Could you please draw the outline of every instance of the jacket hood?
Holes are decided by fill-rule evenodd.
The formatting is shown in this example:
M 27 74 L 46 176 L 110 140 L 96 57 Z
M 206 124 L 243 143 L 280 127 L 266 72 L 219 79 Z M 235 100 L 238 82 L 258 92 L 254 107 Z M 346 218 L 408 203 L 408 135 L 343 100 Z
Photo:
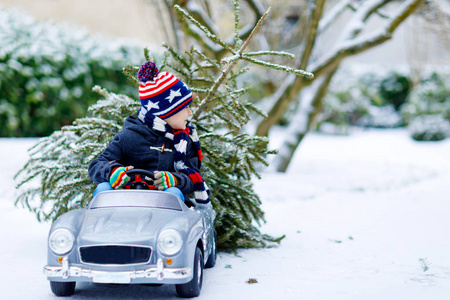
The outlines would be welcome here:
M 137 118 L 133 116 L 130 116 L 126 118 L 123 126 L 123 130 L 129 130 L 142 134 L 148 134 L 149 132 L 154 133 L 154 132 L 141 121 Z

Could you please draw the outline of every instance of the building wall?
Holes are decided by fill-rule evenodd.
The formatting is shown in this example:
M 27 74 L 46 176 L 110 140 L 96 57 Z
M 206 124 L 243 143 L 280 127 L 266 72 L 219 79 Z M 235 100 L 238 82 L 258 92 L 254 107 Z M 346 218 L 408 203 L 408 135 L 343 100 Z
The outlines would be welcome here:
M 156 16 L 155 11 L 151 9 L 146 0 L 78 0 L 74 1 L 66 0 L 0 0 L 0 5 L 6 8 L 15 7 L 29 14 L 38 20 L 59 22 L 66 21 L 72 24 L 84 27 L 89 31 L 93 33 L 99 33 L 116 37 L 137 39 L 147 44 L 161 45 L 163 38 L 157 22 L 155 22 Z M 158 27 L 155 31 L 155 26 Z

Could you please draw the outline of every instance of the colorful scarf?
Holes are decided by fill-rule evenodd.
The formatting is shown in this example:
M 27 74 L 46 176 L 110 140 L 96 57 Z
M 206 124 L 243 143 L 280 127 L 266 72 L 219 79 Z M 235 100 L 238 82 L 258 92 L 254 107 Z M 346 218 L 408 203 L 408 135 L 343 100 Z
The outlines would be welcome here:
M 201 151 L 199 139 L 196 131 L 193 126 L 188 126 L 183 130 L 174 130 L 163 120 L 158 117 L 148 118 L 149 113 L 145 117 L 140 114 L 140 119 L 150 128 L 152 129 L 160 135 L 165 137 L 173 141 L 175 150 L 176 150 L 174 160 L 174 169 L 178 172 L 180 172 L 188 176 L 194 184 L 194 194 L 196 202 L 204 204 L 208 203 L 209 201 L 210 190 L 199 173 L 185 164 L 186 160 L 187 148 L 189 136 L 194 143 L 196 147 L 199 160 L 199 169 L 203 158 Z

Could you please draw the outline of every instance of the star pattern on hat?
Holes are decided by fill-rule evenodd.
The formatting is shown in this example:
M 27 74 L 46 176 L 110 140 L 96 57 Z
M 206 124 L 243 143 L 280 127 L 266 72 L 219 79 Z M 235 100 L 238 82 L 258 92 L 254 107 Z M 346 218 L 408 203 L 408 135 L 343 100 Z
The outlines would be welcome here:
M 176 91 L 171 89 L 170 91 L 170 95 L 164 99 L 168 99 L 168 100 L 171 104 L 172 102 L 176 96 L 177 97 L 178 97 L 182 95 L 180 91 L 181 89 L 176 90 Z
M 155 103 L 151 101 L 150 100 L 146 106 L 146 108 L 149 112 L 150 111 L 153 109 L 159 109 L 159 107 L 158 103 L 155 102 Z

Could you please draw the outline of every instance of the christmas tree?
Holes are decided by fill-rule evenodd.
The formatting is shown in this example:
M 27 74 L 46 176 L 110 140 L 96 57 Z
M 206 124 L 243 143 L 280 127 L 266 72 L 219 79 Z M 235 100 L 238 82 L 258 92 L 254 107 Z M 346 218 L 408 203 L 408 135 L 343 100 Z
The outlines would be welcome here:
M 251 181 L 253 176 L 260 177 L 258 170 L 259 165 L 267 165 L 265 157 L 275 152 L 268 149 L 268 139 L 243 133 L 243 128 L 249 121 L 252 112 L 264 115 L 252 103 L 243 100 L 242 96 L 246 90 L 238 85 L 238 78 L 248 70 L 241 62 L 248 62 L 270 68 L 305 76 L 311 78 L 313 75 L 304 71 L 262 60 L 256 57 L 281 56 L 293 57 L 290 53 L 273 51 L 244 51 L 267 15 L 268 11 L 263 15 L 248 38 L 244 41 L 240 40 L 238 33 L 239 15 L 239 5 L 235 1 L 235 40 L 232 46 L 226 43 L 213 34 L 179 6 L 174 6 L 182 17 L 203 32 L 210 41 L 227 50 L 231 54 L 219 61 L 208 56 L 200 50 L 193 47 L 181 54 L 166 44 L 163 61 L 158 62 L 161 70 L 167 69 L 177 74 L 191 89 L 197 95 L 191 107 L 194 113 L 191 122 L 197 129 L 204 154 L 202 166 L 202 175 L 211 190 L 210 198 L 217 215 L 215 226 L 218 233 L 219 246 L 223 249 L 234 249 L 238 247 L 267 247 L 275 245 L 281 240 L 261 233 L 253 222 L 260 224 L 264 221 L 264 214 L 260 207 L 260 198 L 255 192 Z M 121 130 L 124 119 L 129 115 L 136 115 L 141 103 L 127 96 L 111 93 L 98 86 L 94 88 L 103 98 L 89 108 L 87 117 L 75 120 L 72 126 L 66 126 L 43 139 L 30 150 L 30 159 L 24 167 L 15 177 L 20 180 L 18 186 L 22 189 L 17 201 L 35 213 L 39 220 L 54 220 L 62 214 L 70 210 L 86 206 L 92 197 L 95 185 L 88 176 L 87 168 L 91 160 L 98 156 L 113 138 L 114 134 Z M 136 74 L 140 66 L 126 66 L 123 71 L 138 85 Z M 144 54 L 146 60 L 153 60 L 149 52 L 145 49 Z

